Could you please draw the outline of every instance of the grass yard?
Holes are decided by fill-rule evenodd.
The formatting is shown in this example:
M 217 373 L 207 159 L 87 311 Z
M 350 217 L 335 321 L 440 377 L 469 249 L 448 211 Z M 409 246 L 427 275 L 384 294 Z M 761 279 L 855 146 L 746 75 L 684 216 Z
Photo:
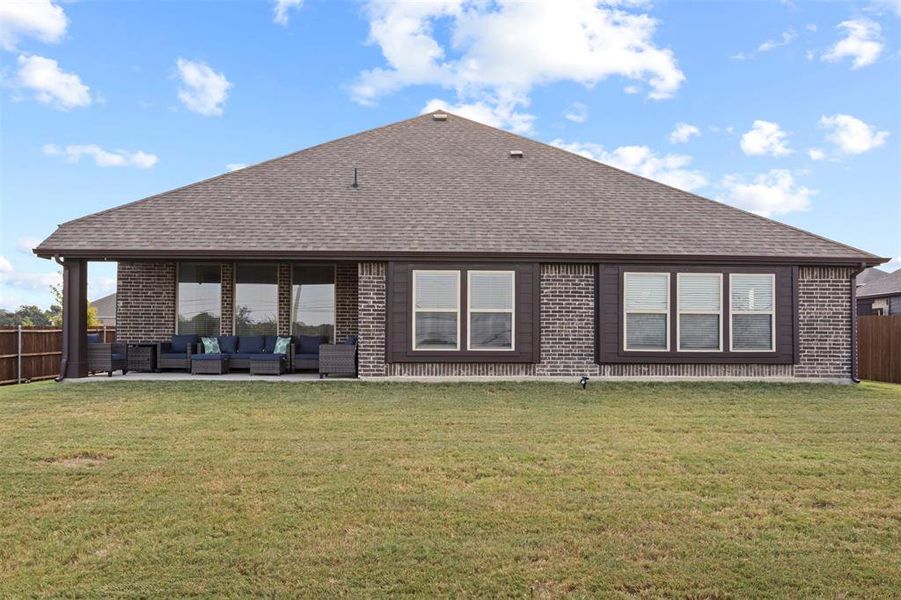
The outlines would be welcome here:
M 145 597 L 199 596 L 236 597 L 439 595 L 504 596 L 846 597 L 897 597 L 901 592 L 901 386 L 867 383 L 857 386 L 753 384 L 591 384 L 586 392 L 566 384 L 335 384 L 113 382 L 75 385 L 44 383 L 0 388 L 0 596 Z

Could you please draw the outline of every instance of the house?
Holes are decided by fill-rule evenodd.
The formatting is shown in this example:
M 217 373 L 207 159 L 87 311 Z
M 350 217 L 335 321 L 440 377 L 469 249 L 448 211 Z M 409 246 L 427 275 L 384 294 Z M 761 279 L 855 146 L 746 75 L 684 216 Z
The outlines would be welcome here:
M 901 315 L 901 269 L 889 273 L 876 269 L 867 269 L 858 277 L 857 286 L 857 315 Z
M 213 334 L 326 332 L 335 341 L 357 334 L 359 375 L 366 378 L 428 376 L 760 377 L 847 380 L 853 375 L 855 275 L 884 258 L 598 163 L 563 150 L 443 112 L 434 112 L 351 136 L 64 223 L 34 250 L 37 255 L 63 262 L 67 315 L 64 375 L 85 376 L 83 308 L 87 261 L 118 261 L 117 334 L 120 340 L 164 340 L 177 331 Z
M 101 324 L 108 327 L 115 327 L 116 323 L 116 293 L 112 293 L 89 303 L 94 307 L 96 311 L 97 317 Z

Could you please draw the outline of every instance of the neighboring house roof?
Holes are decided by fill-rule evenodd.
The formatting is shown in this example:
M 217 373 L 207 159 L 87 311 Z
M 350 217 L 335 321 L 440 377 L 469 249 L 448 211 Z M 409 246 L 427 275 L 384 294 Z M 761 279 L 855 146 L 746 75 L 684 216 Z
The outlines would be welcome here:
M 864 285 L 857 288 L 857 298 L 863 298 L 879 297 L 886 296 L 901 295 L 901 268 L 900 268 L 891 273 L 874 281 L 870 281 Z
M 35 250 L 36 254 L 115 259 L 168 256 L 217 258 L 292 257 L 382 258 L 429 255 L 545 258 L 661 257 L 801 258 L 809 262 L 852 264 L 885 262 L 872 254 L 608 166 L 560 149 L 452 115 L 441 121 L 427 114 L 317 146 L 63 224 Z M 352 187 L 355 167 L 358 171 L 359 187 Z M 511 151 L 522 151 L 522 158 L 511 157 Z
M 91 306 L 95 308 L 97 312 L 97 316 L 105 325 L 115 325 L 116 315 L 116 293 L 114 293 L 90 302 Z
M 875 268 L 868 268 L 856 276 L 856 283 L 858 290 L 863 286 L 869 283 L 876 281 L 889 275 L 888 272 Z

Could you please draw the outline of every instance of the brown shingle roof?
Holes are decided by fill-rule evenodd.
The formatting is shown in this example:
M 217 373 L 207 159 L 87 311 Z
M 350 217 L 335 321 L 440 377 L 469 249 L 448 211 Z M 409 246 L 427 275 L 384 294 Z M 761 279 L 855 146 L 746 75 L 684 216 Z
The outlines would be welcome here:
M 444 254 L 556 256 L 659 255 L 755 257 L 792 257 L 882 262 L 873 255 L 767 219 L 645 179 L 550 146 L 452 115 L 440 122 L 428 114 L 326 143 L 263 163 L 65 223 L 37 248 L 37 254 L 121 258 L 167 252 L 201 256 L 320 255 L 329 253 L 376 257 L 422 253 Z M 351 187 L 354 167 L 359 169 L 360 188 Z M 523 158 L 511 158 L 510 150 L 523 150 Z

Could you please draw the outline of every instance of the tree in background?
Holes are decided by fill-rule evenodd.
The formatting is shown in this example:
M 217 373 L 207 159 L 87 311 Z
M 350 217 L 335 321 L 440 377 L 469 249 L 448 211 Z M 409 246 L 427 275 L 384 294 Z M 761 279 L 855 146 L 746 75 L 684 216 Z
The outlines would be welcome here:
M 51 295 L 53 296 L 54 302 L 46 313 L 51 324 L 55 327 L 62 327 L 62 312 L 63 296 L 61 284 L 50 286 Z M 87 327 L 100 327 L 104 324 L 99 320 L 95 307 L 88 302 L 87 315 Z

